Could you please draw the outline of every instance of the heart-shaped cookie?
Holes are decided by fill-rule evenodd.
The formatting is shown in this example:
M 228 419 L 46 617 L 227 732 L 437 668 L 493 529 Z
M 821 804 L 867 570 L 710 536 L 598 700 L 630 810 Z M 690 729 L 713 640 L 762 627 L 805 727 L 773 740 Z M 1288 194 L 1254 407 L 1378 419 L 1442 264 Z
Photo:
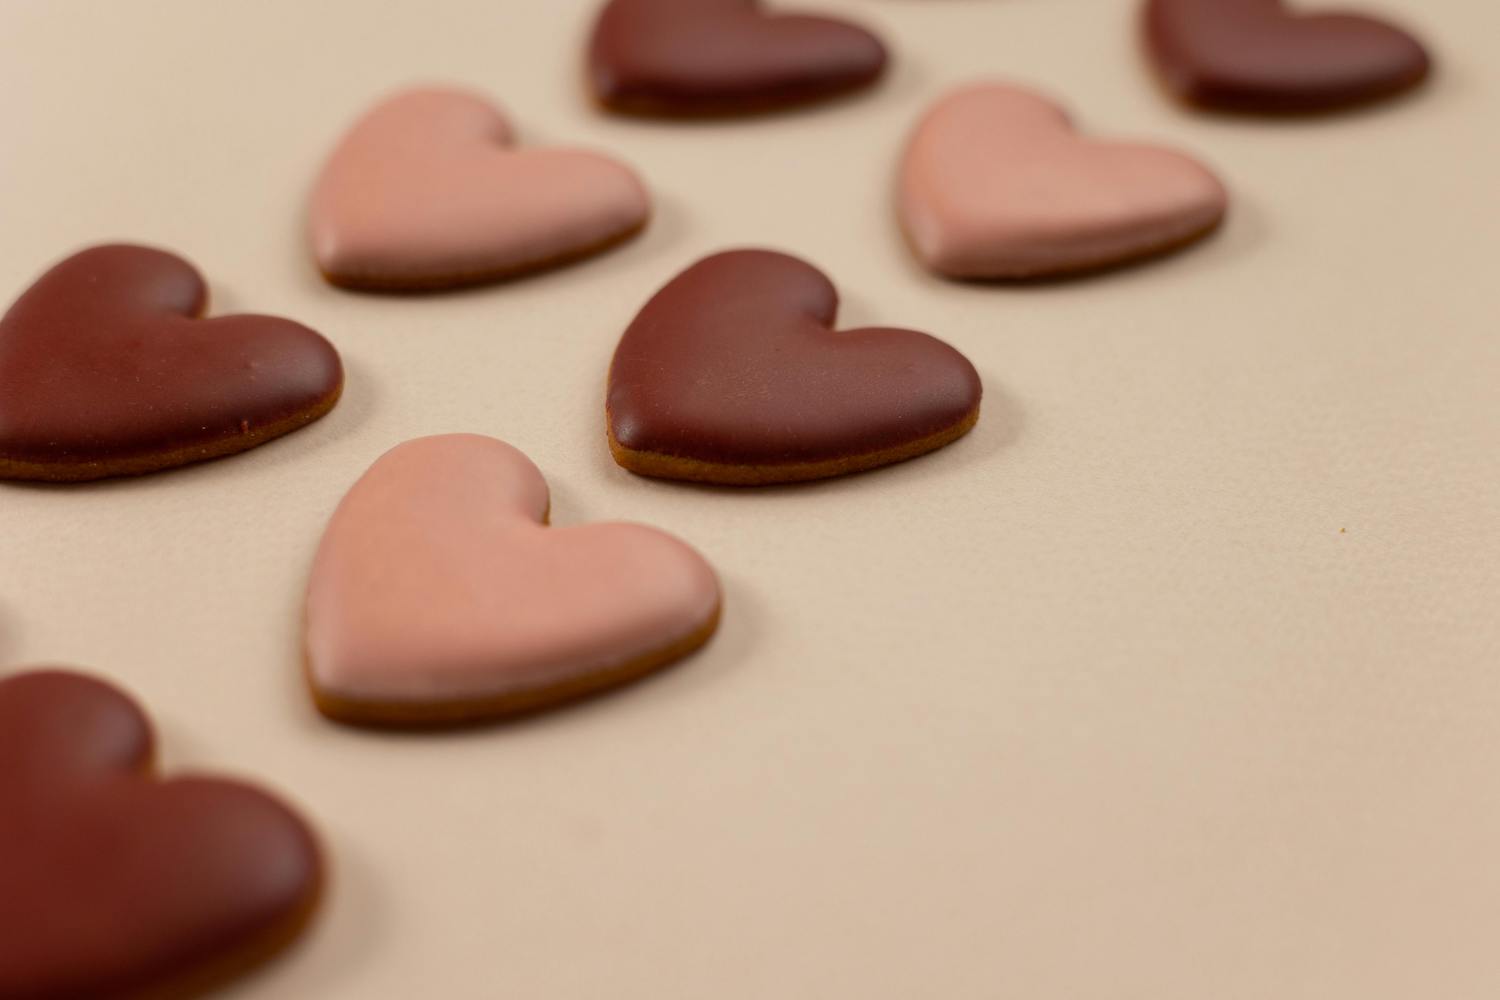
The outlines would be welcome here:
M 1319 112 L 1366 103 L 1405 91 L 1421 83 L 1430 74 L 1431 60 L 1423 45 L 1412 35 L 1384 21 L 1352 13 L 1301 13 L 1291 9 L 1281 0 L 1148 0 L 1146 7 L 1147 46 L 1167 86 L 1186 101 L 1208 108 L 1261 113 Z
M 1224 187 L 1209 170 L 1185 155 L 1157 147 L 1092 141 L 1079 136 L 1062 108 L 1029 90 L 987 83 L 962 89 L 940 100 L 923 119 L 908 144 L 901 171 L 899 207 L 904 230 L 918 257 L 934 272 L 959 279 L 1035 279 L 1094 270 L 1161 253 L 1197 240 L 1219 226 L 1228 205 Z
M 307 601 L 307 667 L 315 700 L 324 715 L 349 723 L 396 726 L 461 723 L 527 712 L 626 683 L 683 657 L 708 641 L 717 624 L 721 597 L 715 573 L 693 549 L 656 529 L 624 523 L 548 529 L 549 492 L 538 469 L 517 449 L 492 438 L 459 433 L 410 441 L 383 455 L 348 493 L 328 525 L 312 570 Z
M 614 0 L 606 4 L 595 26 L 590 48 L 589 73 L 595 96 L 608 109 L 631 114 L 672 117 L 730 115 L 765 111 L 816 101 L 864 88 L 880 78 L 888 61 L 885 47 L 874 34 L 850 23 L 821 17 L 766 12 L 759 0 Z
M 313 914 L 322 881 L 322 860 L 313 836 L 301 819 L 272 796 L 240 783 L 198 776 L 159 781 L 152 776 L 154 747 L 150 724 L 135 703 L 111 686 L 75 673 L 43 669 L 0 680 L 0 996 L 35 1000 L 94 997 L 186 997 L 246 972 L 293 942 Z
M 617 349 L 609 375 L 607 413 L 609 443 L 618 465 L 642 475 L 733 485 L 757 485 L 825 478 L 893 463 L 940 448 L 965 434 L 978 420 L 982 389 L 977 371 L 958 351 L 929 335 L 909 330 L 872 328 L 835 332 L 838 294 L 823 273 L 799 260 L 773 251 L 745 250 L 720 253 L 694 264 L 655 295 L 628 328 Z
M 559 149 L 517 149 L 511 127 L 501 112 L 477 94 L 447 89 L 417 89 L 395 95 L 368 112 L 341 141 L 318 180 L 311 204 L 311 237 L 317 262 L 329 282 L 346 288 L 380 290 L 434 290 L 490 281 L 581 259 L 621 242 L 643 229 L 650 212 L 649 196 L 635 174 L 618 162 L 590 152 Z
M 55 266 L 27 290 L 0 321 L 0 478 L 51 481 L 78 481 L 144 473 L 241 452 L 306 425 L 333 409 L 343 387 L 343 370 L 334 348 L 314 331 L 286 319 L 245 315 L 202 320 L 209 296 L 203 279 L 189 263 L 164 251 L 115 244 L 85 250 Z

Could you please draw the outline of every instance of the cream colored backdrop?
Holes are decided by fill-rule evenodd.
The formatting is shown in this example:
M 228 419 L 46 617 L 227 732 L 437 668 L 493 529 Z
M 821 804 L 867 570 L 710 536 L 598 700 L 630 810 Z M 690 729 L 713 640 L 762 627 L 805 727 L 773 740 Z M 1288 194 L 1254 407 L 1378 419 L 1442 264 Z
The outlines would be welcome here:
M 1368 114 L 1276 124 L 1192 116 L 1164 100 L 1138 58 L 1127 0 L 817 0 L 884 31 L 898 54 L 893 76 L 874 96 L 822 110 L 733 124 L 662 126 L 602 118 L 582 98 L 580 54 L 593 4 L 584 0 L 0 0 L 0 296 L 7 300 L 52 261 L 87 243 L 123 237 L 178 249 L 210 276 L 218 309 L 281 312 L 330 335 L 351 370 L 346 402 L 315 428 L 246 456 L 174 474 L 83 489 L 0 488 L 0 665 L 65 662 L 105 672 L 147 700 L 161 726 L 168 765 L 254 774 L 301 803 L 325 833 L 336 864 L 333 896 L 305 947 L 231 996 L 339 1000 L 434 998 L 948 1000 L 1490 1000 L 1500 994 L 1500 201 L 1500 7 L 1480 0 L 1390 0 L 1435 46 L 1442 75 L 1416 98 Z M 532 455 L 555 488 L 554 521 L 644 519 L 691 539 L 722 569 L 728 600 L 721 637 L 692 664 L 622 695 L 518 725 L 456 736 L 396 738 L 339 730 L 314 715 L 298 674 L 299 591 L 321 526 L 347 485 L 390 444 L 453 429 L 500 435 Z M 990 396 L 977 433 L 939 455 L 876 474 L 797 489 L 725 493 L 638 480 L 612 465 L 603 438 L 601 387 L 614 340 L 648 294 L 701 254 L 745 243 L 787 249 L 820 264 L 844 289 L 848 322 L 920 326 L 959 345 L 983 372 Z M 634 162 L 655 189 L 660 213 L 644 239 L 597 261 L 505 287 L 421 300 L 350 296 L 323 286 L 303 249 L 302 201 L 323 156 L 348 122 L 383 91 L 425 79 L 475 84 L 507 105 L 528 141 L 596 145 Z M 1080 283 L 1023 289 L 949 286 L 920 272 L 901 245 L 889 206 L 895 157 L 914 116 L 949 85 L 985 75 L 1027 81 L 1063 97 L 1091 130 L 1181 143 L 1221 169 L 1236 195 L 1231 224 L 1209 245 L 1160 264 Z

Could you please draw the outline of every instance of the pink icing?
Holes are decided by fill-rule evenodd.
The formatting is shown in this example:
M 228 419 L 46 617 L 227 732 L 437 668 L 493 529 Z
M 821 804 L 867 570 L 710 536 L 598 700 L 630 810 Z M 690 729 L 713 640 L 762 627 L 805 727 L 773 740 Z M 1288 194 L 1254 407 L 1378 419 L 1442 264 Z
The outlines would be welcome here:
M 375 107 L 353 127 L 332 155 L 317 184 L 311 205 L 311 237 L 318 264 L 329 275 L 406 282 L 518 271 L 563 259 L 606 244 L 642 226 L 650 213 L 649 196 L 631 170 L 606 157 L 583 151 L 548 149 L 515 150 L 511 126 L 498 110 L 477 94 L 445 89 L 421 89 L 399 93 Z
M 480 699 L 545 688 L 637 661 L 708 625 L 721 597 L 714 571 L 695 550 L 664 532 L 634 524 L 599 524 L 562 528 L 545 527 L 549 493 L 540 472 L 519 450 L 489 437 L 460 434 L 419 439 L 400 445 L 378 460 L 349 492 L 332 517 L 314 562 L 307 600 L 307 654 L 312 681 L 319 690 L 338 699 L 382 703 Z
M 909 144 L 902 169 L 899 199 L 904 227 L 919 257 L 936 272 L 959 278 L 1021 278 L 1109 264 L 1163 249 L 1210 230 L 1226 211 L 1228 199 L 1224 186 L 1210 171 L 1188 156 L 1153 146 L 1097 142 L 1078 137 L 1064 110 L 1038 95 L 1007 85 L 987 84 L 961 89 L 938 102 L 921 122 Z

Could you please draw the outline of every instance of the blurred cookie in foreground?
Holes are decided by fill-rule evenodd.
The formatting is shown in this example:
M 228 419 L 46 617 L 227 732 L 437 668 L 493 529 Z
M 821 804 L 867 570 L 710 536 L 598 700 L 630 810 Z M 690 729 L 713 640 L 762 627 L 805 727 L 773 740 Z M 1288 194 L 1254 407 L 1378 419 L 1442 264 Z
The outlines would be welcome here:
M 288 806 L 250 785 L 199 775 L 160 780 L 153 775 L 154 737 L 146 716 L 131 699 L 104 681 L 51 668 L 0 679 L 0 967 L 0 996 L 46 1000 L 91 997 L 187 998 L 241 976 L 290 945 L 309 922 L 319 898 L 324 868 L 319 848 L 308 826 Z

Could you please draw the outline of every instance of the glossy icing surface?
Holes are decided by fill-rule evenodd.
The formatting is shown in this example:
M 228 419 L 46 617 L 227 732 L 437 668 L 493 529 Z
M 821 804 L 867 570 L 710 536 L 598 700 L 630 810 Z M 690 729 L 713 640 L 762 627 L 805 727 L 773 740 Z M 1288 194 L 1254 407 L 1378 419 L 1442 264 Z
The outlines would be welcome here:
M 977 372 L 958 351 L 924 332 L 887 328 L 834 331 L 839 297 L 828 278 L 805 262 L 780 253 L 744 249 L 707 257 L 676 277 L 647 303 L 622 337 L 611 368 L 606 405 L 612 442 L 631 451 L 717 466 L 809 466 L 836 474 L 846 460 L 898 450 L 962 425 L 977 415 L 982 389 Z
M 1289 6 L 1281 0 L 1147 0 L 1145 29 L 1148 47 L 1166 84 L 1183 99 L 1207 107 L 1250 112 L 1299 112 L 1322 111 L 1364 103 L 1406 90 L 1427 79 L 1432 59 L 1417 38 L 1388 22 L 1345 10 L 1320 14 L 1312 4 Z
M 311 205 L 311 238 L 318 265 L 332 282 L 357 287 L 402 289 L 457 285 L 515 274 L 582 257 L 624 239 L 646 224 L 651 204 L 644 186 L 630 169 L 608 157 L 585 151 L 546 148 L 520 149 L 508 119 L 482 96 L 461 90 L 430 88 L 405 91 L 378 104 L 357 123 L 336 148 L 317 183 Z
M 1090 140 L 1079 136 L 1064 111 L 1050 100 L 1020 88 L 998 84 L 982 84 L 962 89 L 940 100 L 925 116 L 909 142 L 901 170 L 899 204 L 904 229 L 919 258 L 936 272 L 955 278 L 1031 278 L 1091 269 L 1158 252 L 1201 236 L 1217 225 L 1227 209 L 1227 192 L 1212 172 L 1185 155 L 1158 147 Z
M 506 443 L 478 435 L 454 434 L 408 441 L 381 457 L 347 494 L 330 521 L 313 566 L 307 601 L 307 658 L 314 690 L 334 701 L 383 704 L 491 700 L 566 686 L 581 677 L 611 672 L 654 654 L 711 625 L 720 603 L 717 577 L 703 558 L 685 543 L 650 527 L 618 523 L 546 528 L 549 499 L 545 480 L 528 458 Z
M 307 826 L 283 804 L 248 785 L 199 776 L 163 781 L 152 779 L 153 738 L 148 720 L 127 696 L 99 681 L 71 672 L 46 670 L 13 675 L 0 684 L 0 996 L 46 1000 L 102 996 L 176 996 L 243 970 L 290 941 L 311 913 L 321 883 L 322 861 Z
M 199 319 L 207 305 L 208 288 L 196 269 L 177 256 L 145 247 L 110 245 L 84 250 L 53 267 L 23 294 L 0 321 L 0 476 L 34 479 L 83 479 L 158 469 L 244 450 L 314 420 L 333 406 L 343 388 L 343 370 L 335 349 L 314 331 L 287 319 L 247 315 Z
M 595 94 L 606 107 L 630 113 L 691 116 L 758 111 L 815 101 L 868 86 L 882 75 L 888 58 L 883 43 L 869 31 L 844 21 L 792 12 L 778 6 L 773 14 L 757 0 L 613 0 L 603 6 L 590 44 L 589 71 Z

